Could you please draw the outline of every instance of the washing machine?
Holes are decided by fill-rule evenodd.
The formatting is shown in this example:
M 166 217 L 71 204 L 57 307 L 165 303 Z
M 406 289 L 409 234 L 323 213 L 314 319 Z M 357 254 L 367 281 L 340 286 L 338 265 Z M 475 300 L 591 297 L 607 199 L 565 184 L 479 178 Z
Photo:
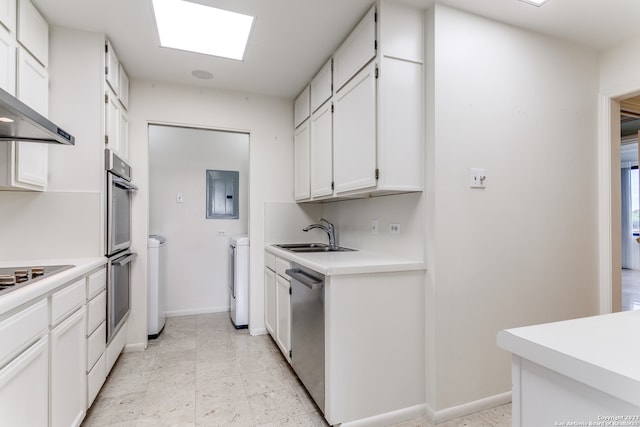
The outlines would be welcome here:
M 231 320 L 236 329 L 248 328 L 249 312 L 249 239 L 247 234 L 239 234 L 231 237 L 229 264 L 229 293 L 230 315 Z
M 160 335 L 165 325 L 166 295 L 167 291 L 167 240 L 164 236 L 158 235 L 150 235 L 148 241 L 148 311 L 148 337 L 153 340 Z

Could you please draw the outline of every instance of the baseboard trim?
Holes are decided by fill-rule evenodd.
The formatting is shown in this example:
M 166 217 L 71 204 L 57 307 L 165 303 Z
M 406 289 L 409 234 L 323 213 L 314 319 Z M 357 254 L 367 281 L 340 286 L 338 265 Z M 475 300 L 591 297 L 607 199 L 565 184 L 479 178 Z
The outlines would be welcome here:
M 456 418 L 469 415 L 475 413 L 486 410 L 511 402 L 512 398 L 512 392 L 506 392 L 460 405 L 435 411 L 427 405 L 426 410 L 427 416 L 431 422 L 435 424 L 450 421 Z
M 230 307 L 226 306 L 224 307 L 202 308 L 182 310 L 166 311 L 165 313 L 166 317 L 178 317 L 192 315 L 207 314 L 228 312 Z
M 147 348 L 145 343 L 134 343 L 132 344 L 126 344 L 123 349 L 123 352 L 134 352 L 143 351 Z
M 266 328 L 253 328 L 249 327 L 249 332 L 251 336 L 266 335 L 268 332 Z
M 362 419 L 343 423 L 340 424 L 341 427 L 383 427 L 399 423 L 424 416 L 426 408 L 426 404 L 421 404 L 410 407 L 404 408 L 398 410 L 385 413 Z

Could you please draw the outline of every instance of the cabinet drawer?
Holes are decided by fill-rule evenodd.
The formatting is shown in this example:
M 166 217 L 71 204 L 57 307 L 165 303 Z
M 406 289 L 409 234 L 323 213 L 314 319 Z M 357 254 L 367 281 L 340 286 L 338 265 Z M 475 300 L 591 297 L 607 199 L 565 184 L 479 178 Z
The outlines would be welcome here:
M 87 372 L 89 372 L 94 365 L 103 354 L 104 354 L 106 346 L 106 322 L 102 322 L 102 323 L 97 329 L 87 340 Z
M 285 272 L 286 270 L 291 268 L 291 264 L 290 262 L 280 258 L 276 258 L 276 270 L 277 274 L 285 278 L 290 281 L 292 279 Z
M 54 325 L 85 303 L 86 295 L 85 280 L 84 278 L 53 294 L 52 299 L 52 303 L 51 324 Z
M 102 322 L 106 320 L 106 291 L 102 291 L 100 294 L 90 301 L 87 305 L 87 334 L 91 335 L 95 330 Z
M 269 268 L 274 271 L 276 270 L 276 256 L 268 252 L 265 252 L 264 256 L 264 260 L 265 266 Z
M 21 351 L 48 331 L 48 313 L 47 300 L 45 299 L 0 322 L 0 356 L 0 366 L 2 366 Z
M 105 381 L 106 377 L 106 358 L 105 353 L 101 356 L 87 375 L 87 407 L 90 407 L 94 401 L 98 393 Z
M 101 269 L 101 270 L 90 275 L 87 280 L 88 283 L 87 288 L 88 289 L 87 298 L 90 299 L 94 298 L 98 293 L 106 288 L 106 269 Z

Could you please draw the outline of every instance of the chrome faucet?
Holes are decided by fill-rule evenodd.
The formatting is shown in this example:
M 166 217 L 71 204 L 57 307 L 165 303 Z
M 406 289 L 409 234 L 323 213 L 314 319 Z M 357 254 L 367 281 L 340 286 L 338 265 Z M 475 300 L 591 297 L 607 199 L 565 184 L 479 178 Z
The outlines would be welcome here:
M 325 219 L 321 218 L 320 217 L 320 221 L 324 222 L 328 225 L 325 225 L 317 223 L 316 224 L 312 224 L 304 228 L 303 227 L 303 231 L 307 232 L 313 229 L 318 228 L 324 230 L 328 234 L 329 242 L 329 246 L 334 249 L 336 246 L 334 225 L 330 222 Z

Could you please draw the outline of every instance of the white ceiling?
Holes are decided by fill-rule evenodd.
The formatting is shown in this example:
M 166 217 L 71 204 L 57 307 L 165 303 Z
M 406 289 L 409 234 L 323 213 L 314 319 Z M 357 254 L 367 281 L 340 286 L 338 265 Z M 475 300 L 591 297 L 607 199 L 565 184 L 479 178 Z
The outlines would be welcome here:
M 196 2 L 256 16 L 254 27 L 244 62 L 211 57 L 158 47 L 158 40 L 152 14 L 151 0 L 32 0 L 50 24 L 107 34 L 130 77 L 293 98 L 303 88 L 372 4 L 374 0 L 192 0 Z M 550 0 L 540 8 L 515 0 L 440 0 L 441 3 L 493 19 L 573 41 L 597 50 L 606 48 L 639 33 L 640 0 Z M 197 79 L 190 73 L 194 70 L 204 70 L 214 74 L 211 80 Z M 424 8 L 431 6 L 435 0 L 390 0 L 414 4 Z

